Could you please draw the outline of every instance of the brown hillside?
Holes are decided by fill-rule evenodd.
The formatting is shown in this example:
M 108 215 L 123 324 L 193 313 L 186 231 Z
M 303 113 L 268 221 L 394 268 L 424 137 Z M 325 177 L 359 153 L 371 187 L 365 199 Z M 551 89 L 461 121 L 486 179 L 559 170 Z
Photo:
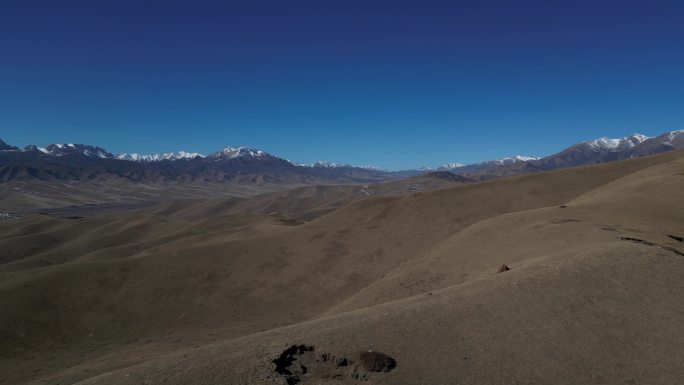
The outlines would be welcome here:
M 37 215 L 0 223 L 0 309 L 11 309 L 0 313 L 0 383 L 180 384 L 184 383 L 235 384 L 286 383 L 287 379 L 316 384 L 341 375 L 340 383 L 446 384 L 501 383 L 673 383 L 684 374 L 676 358 L 683 353 L 681 275 L 684 271 L 684 247 L 674 237 L 684 235 L 684 153 L 674 152 L 645 158 L 467 184 L 417 194 L 385 195 L 362 199 L 330 187 L 271 193 L 254 198 L 176 202 L 137 210 L 73 219 Z M 279 374 L 273 361 L 295 343 L 314 347 L 284 356 L 284 367 L 292 369 L 296 362 L 309 364 L 309 374 Z M 370 349 L 396 359 L 396 366 L 384 372 L 388 362 L 359 354 Z M 348 366 L 333 366 L 319 357 L 328 353 L 348 360 Z M 503 263 L 512 270 L 496 274 Z

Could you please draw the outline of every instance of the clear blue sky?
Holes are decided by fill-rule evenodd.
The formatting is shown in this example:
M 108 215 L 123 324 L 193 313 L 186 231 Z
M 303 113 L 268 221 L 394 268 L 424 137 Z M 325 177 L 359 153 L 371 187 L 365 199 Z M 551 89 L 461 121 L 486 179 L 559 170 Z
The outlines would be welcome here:
M 601 136 L 622 136 L 637 132 L 649 135 L 684 127 L 684 1 L 370 1 L 153 1 L 65 1 L 1 0 L 0 5 L 0 138 L 14 145 L 66 142 L 97 144 L 115 153 L 187 150 L 207 153 L 229 145 L 250 145 L 298 162 L 326 160 L 399 169 L 457 161 L 465 163 L 518 154 L 537 155 L 550 154 L 573 142 Z

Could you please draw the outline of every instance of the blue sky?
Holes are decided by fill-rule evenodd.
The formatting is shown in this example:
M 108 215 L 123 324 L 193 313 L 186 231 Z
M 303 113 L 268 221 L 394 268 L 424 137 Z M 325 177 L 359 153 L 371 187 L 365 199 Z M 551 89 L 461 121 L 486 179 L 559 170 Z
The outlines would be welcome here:
M 73 142 L 99 145 L 115 153 L 186 150 L 207 153 L 228 145 L 250 145 L 298 162 L 325 160 L 398 169 L 455 162 L 467 163 L 518 154 L 547 155 L 577 141 L 605 136 L 620 137 L 636 132 L 651 135 L 684 127 L 684 1 L 308 1 L 65 1 L 3 0 L 0 4 L 0 138 L 15 145 Z

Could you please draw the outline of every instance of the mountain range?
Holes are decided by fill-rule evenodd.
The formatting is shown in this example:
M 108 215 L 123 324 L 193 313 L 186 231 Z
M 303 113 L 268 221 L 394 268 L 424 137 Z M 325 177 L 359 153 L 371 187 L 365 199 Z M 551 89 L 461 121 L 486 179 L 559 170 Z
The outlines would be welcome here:
M 499 176 L 530 172 L 546 171 L 555 169 L 601 163 L 644 156 L 684 148 L 684 130 L 677 130 L 664 133 L 655 137 L 650 137 L 640 134 L 634 134 L 630 136 L 616 139 L 604 137 L 593 140 L 577 143 L 561 151 L 545 157 L 516 156 L 502 159 L 452 167 L 446 165 L 441 168 L 460 175 L 495 175 Z
M 139 182 L 150 182 L 162 180 L 182 181 L 229 182 L 239 181 L 257 183 L 265 179 L 274 182 L 285 181 L 298 183 L 353 182 L 374 182 L 412 176 L 433 171 L 446 171 L 463 176 L 502 176 L 606 162 L 637 157 L 678 149 L 684 147 L 684 130 L 676 130 L 653 137 L 637 134 L 617 139 L 603 138 L 577 143 L 559 152 L 545 157 L 517 156 L 465 165 L 458 163 L 449 163 L 434 169 L 429 168 L 395 171 L 326 162 L 319 162 L 309 165 L 295 164 L 285 159 L 251 147 L 227 147 L 208 155 L 183 151 L 159 154 L 142 155 L 137 153 L 115 155 L 101 147 L 85 144 L 51 144 L 44 147 L 29 145 L 22 149 L 0 140 L 0 181 L 41 179 L 86 180 L 120 177 Z

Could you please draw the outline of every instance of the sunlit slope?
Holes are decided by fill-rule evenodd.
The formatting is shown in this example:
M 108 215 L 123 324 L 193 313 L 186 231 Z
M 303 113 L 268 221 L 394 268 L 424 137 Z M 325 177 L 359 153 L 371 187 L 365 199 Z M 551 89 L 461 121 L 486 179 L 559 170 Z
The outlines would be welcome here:
M 489 276 L 502 264 L 515 268 L 522 267 L 536 259 L 557 253 L 577 252 L 584 253 L 594 247 L 619 247 L 626 241 L 622 238 L 633 238 L 631 242 L 645 241 L 656 244 L 655 249 L 674 248 L 684 249 L 676 238 L 684 232 L 684 161 L 681 157 L 673 161 L 656 165 L 625 176 L 579 196 L 562 205 L 522 211 L 492 217 L 476 223 L 445 239 L 424 253 L 413 258 L 330 311 L 342 311 L 384 302 Z
M 399 290 L 402 298 L 304 323 L 227 341 L 97 377 L 83 384 L 190 383 L 223 384 L 259 384 L 282 380 L 273 371 L 272 361 L 287 345 L 308 344 L 319 350 L 349 356 L 371 349 L 392 355 L 398 366 L 389 373 L 371 373 L 372 383 L 411 384 L 507 384 L 515 383 L 552 384 L 677 384 L 684 374 L 679 358 L 684 354 L 684 282 L 684 247 L 676 237 L 684 234 L 684 159 L 677 159 L 630 174 L 568 201 L 564 208 L 551 207 L 506 214 L 479 222 L 450 237 L 420 259 L 405 264 L 386 275 L 395 278 L 378 281 L 336 309 L 360 307 L 373 300 L 380 302 L 392 299 L 378 288 Z M 403 289 L 416 287 L 405 280 L 422 276 L 427 283 L 411 294 Z M 502 260 L 513 269 L 497 274 L 495 268 Z M 303 377 L 304 384 L 325 382 L 325 378 Z M 346 376 L 336 383 L 359 383 Z

